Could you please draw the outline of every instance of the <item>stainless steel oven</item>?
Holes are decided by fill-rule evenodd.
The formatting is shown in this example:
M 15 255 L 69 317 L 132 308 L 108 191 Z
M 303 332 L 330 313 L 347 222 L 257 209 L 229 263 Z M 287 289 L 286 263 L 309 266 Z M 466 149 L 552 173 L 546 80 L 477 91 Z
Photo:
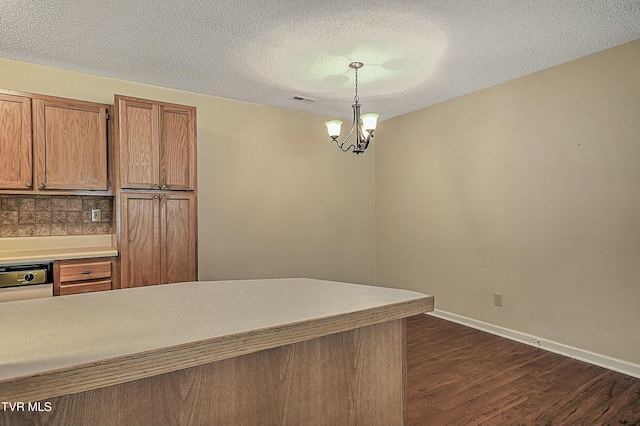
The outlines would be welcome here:
M 52 262 L 39 262 L 35 263 L 25 263 L 0 265 L 0 302 L 49 297 L 53 297 L 53 273 Z

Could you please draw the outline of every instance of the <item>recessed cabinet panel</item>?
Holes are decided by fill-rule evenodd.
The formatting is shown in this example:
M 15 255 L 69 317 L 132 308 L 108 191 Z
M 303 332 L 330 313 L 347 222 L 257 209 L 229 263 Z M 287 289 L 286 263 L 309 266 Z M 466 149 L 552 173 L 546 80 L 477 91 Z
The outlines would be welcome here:
M 161 222 L 162 226 L 161 265 L 161 275 L 162 283 L 172 283 L 193 281 L 197 279 L 196 275 L 195 224 L 196 218 L 195 199 L 191 196 L 167 195 L 165 199 L 161 197 Z
M 160 245 L 159 196 L 152 194 L 122 194 L 122 210 L 121 259 L 122 287 L 138 287 L 158 284 L 160 280 L 159 262 L 160 258 Z
M 117 99 L 119 110 L 120 165 L 121 183 L 121 188 L 144 189 L 153 189 L 159 186 L 159 168 L 158 107 L 150 103 L 131 101 L 124 99 Z
M 37 161 L 36 184 L 43 189 L 107 190 L 108 181 L 107 162 L 107 108 L 103 105 L 80 101 L 45 99 L 34 99 L 34 137 Z
M 26 97 L 0 94 L 0 189 L 32 189 L 32 167 L 33 163 L 32 146 L 32 132 L 31 99 Z
M 193 133 L 195 127 L 192 123 L 195 118 L 193 109 L 180 109 L 165 107 L 161 107 L 161 132 L 160 155 L 160 183 L 170 190 L 192 190 L 194 186 L 195 152 L 196 147 L 194 141 L 195 137 Z

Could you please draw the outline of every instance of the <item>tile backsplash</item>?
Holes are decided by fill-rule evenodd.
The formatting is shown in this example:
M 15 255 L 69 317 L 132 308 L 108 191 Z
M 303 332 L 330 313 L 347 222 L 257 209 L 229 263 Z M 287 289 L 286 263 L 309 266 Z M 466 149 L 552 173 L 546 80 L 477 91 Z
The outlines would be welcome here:
M 21 237 L 75 235 L 89 235 L 112 234 L 113 202 L 113 197 L 95 196 L 59 196 L 37 195 L 0 195 L 0 237 Z M 99 221 L 91 222 L 91 209 L 100 209 L 101 217 Z

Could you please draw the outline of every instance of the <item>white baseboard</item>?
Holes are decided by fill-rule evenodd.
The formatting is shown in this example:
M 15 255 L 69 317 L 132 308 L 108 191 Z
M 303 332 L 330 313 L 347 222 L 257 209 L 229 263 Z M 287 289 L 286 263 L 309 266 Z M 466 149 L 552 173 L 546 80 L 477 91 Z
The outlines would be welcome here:
M 628 375 L 633 377 L 640 378 L 640 365 L 613 358 L 556 342 L 547 340 L 506 328 L 448 312 L 440 310 L 435 310 L 428 315 L 430 315 L 486 332 L 543 349 L 555 353 L 582 361 Z

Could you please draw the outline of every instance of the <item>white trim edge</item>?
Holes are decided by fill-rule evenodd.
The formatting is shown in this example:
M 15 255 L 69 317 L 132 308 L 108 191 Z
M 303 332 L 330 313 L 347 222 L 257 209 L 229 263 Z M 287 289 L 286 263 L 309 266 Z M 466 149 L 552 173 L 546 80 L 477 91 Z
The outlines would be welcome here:
M 544 339 L 492 324 L 437 309 L 427 314 L 443 319 L 515 341 L 540 348 L 555 353 L 582 361 L 640 379 L 640 365 L 617 359 L 560 343 Z

